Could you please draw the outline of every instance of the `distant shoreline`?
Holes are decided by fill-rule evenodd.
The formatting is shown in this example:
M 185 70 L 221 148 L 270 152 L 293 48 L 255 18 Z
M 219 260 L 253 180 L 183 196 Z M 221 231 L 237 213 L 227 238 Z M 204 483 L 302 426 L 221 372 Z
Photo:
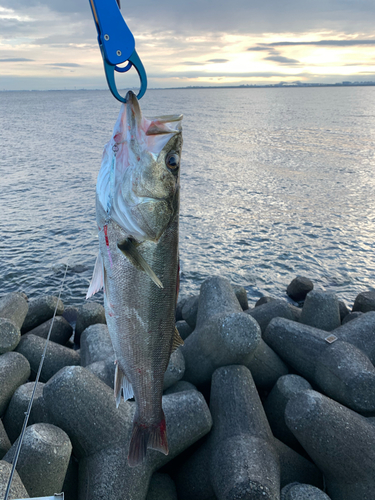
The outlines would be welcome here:
M 178 87 L 148 88 L 148 90 L 174 90 L 209 89 L 247 89 L 270 88 L 270 89 L 277 88 L 302 88 L 331 87 L 335 88 L 350 87 L 364 87 L 375 86 L 375 81 L 365 82 L 348 82 L 344 81 L 344 82 L 330 84 L 316 83 L 312 83 L 290 84 L 284 83 L 264 85 L 243 85 L 233 86 L 229 85 L 223 86 L 194 86 Z M 94 89 L 78 88 L 73 89 L 57 89 L 35 90 L 8 90 L 6 89 L 0 90 L 0 92 L 53 92 L 76 91 L 104 91 L 109 89 L 103 88 Z M 120 91 L 127 89 L 119 89 Z

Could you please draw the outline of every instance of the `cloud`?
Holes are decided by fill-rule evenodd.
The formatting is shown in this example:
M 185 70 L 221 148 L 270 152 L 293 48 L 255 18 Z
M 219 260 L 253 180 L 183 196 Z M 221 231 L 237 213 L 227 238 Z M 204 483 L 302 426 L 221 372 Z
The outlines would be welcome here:
M 47 63 L 44 65 L 49 66 L 55 66 L 67 68 L 78 67 L 82 67 L 82 65 L 81 64 L 73 63 Z
M 200 65 L 204 65 L 204 63 L 195 61 L 185 61 L 181 63 L 182 65 L 193 66 Z
M 266 46 L 259 46 L 251 47 L 246 50 L 250 51 L 271 51 L 274 49 L 270 48 L 268 45 Z M 266 44 L 262 44 L 265 45 L 267 45 Z
M 2 58 L 4 59 L 0 59 L 0 62 L 22 62 L 35 61 L 35 59 L 23 58 Z
M 279 0 L 265 0 L 260 3 L 247 0 L 235 0 L 231 3 L 224 0 L 191 0 L 187 2 L 177 2 L 173 0 L 139 0 L 135 3 L 123 2 L 122 13 L 132 31 L 137 32 L 156 30 L 166 31 L 171 29 L 177 33 L 195 33 L 213 31 L 240 33 L 282 33 L 305 32 L 311 30 L 328 30 L 367 33 L 372 33 L 375 18 L 375 4 L 369 0 L 316 0 L 312 1 L 288 0 L 287 5 Z M 46 7 L 51 12 L 72 16 L 79 15 L 82 21 L 93 23 L 91 11 L 88 0 L 0 0 L 0 6 L 22 13 Z
M 230 61 L 227 59 L 211 59 L 206 62 L 213 63 L 224 63 Z
M 157 73 L 152 73 L 148 74 L 148 78 L 159 79 L 186 79 L 209 78 L 262 78 L 285 77 L 290 76 L 290 73 L 276 71 L 242 72 L 223 73 L 217 72 L 212 72 L 190 71 L 185 73 L 175 71 L 177 72 Z M 294 76 L 304 76 L 304 73 L 298 73 Z
M 289 58 L 283 56 L 275 55 L 271 55 L 273 56 L 269 56 L 262 59 L 280 63 L 283 64 L 299 64 L 299 61 L 295 59 Z
M 332 46 L 337 47 L 360 46 L 370 46 L 375 45 L 375 39 L 365 40 L 331 40 L 327 40 L 311 41 L 299 41 L 293 42 L 289 41 L 275 42 L 267 44 L 261 44 L 261 46 L 248 49 L 249 50 L 267 50 L 274 47 L 289 46 Z

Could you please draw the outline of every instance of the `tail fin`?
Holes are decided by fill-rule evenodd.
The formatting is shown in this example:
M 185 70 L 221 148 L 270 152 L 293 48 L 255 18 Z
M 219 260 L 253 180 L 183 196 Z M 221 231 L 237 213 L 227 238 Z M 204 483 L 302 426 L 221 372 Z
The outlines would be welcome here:
M 165 417 L 162 411 L 162 418 L 159 423 L 148 426 L 144 424 L 134 421 L 133 426 L 133 430 L 129 448 L 128 461 L 130 467 L 134 467 L 141 464 L 145 459 L 148 448 L 156 450 L 168 455 L 169 451 L 168 448 Z

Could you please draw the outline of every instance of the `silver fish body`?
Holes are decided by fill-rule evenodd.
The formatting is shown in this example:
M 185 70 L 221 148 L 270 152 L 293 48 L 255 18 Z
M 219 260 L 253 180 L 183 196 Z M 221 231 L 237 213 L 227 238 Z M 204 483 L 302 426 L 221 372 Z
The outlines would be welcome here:
M 105 308 L 107 323 L 116 357 L 115 395 L 118 403 L 122 392 L 125 400 L 135 395 L 136 408 L 128 459 L 129 465 L 134 466 L 142 462 L 149 447 L 167 454 L 168 450 L 165 419 L 162 407 L 163 378 L 173 349 L 179 342 L 175 327 L 175 311 L 178 283 L 179 170 L 179 161 L 182 144 L 181 129 L 168 129 L 166 120 L 172 117 L 152 121 L 144 134 L 145 127 L 135 95 L 128 94 L 125 125 L 127 140 L 122 140 L 128 159 L 126 169 L 113 181 L 114 168 L 109 169 L 110 188 L 106 206 L 100 196 L 101 192 L 98 188 L 96 205 L 100 255 L 97 272 L 102 272 L 102 282 L 105 292 Z M 149 135 L 162 140 L 162 148 L 158 153 L 148 151 Z

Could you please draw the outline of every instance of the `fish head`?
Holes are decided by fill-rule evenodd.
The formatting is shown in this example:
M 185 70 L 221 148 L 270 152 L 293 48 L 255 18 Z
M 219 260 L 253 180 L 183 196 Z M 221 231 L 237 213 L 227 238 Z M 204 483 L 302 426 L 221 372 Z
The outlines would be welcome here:
M 128 207 L 131 215 L 136 223 L 146 235 L 147 240 L 157 241 L 178 212 L 179 208 L 179 193 L 180 163 L 182 144 L 182 136 L 180 124 L 182 116 L 170 115 L 149 120 L 143 119 L 137 98 L 132 92 L 127 94 L 126 114 L 128 155 L 128 165 L 124 172 L 121 183 L 121 194 L 123 201 Z

